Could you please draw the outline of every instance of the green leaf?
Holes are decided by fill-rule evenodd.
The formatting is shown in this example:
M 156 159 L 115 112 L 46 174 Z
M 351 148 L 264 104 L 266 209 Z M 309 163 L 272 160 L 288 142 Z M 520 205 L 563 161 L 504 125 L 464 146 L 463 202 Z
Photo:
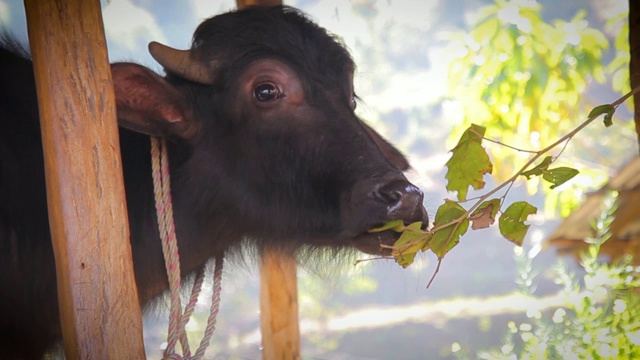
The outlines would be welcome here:
M 612 119 L 612 117 L 616 110 L 614 106 L 610 104 L 604 104 L 606 105 L 601 105 L 596 107 L 589 113 L 588 117 L 590 118 L 604 114 L 604 124 L 607 128 L 613 124 Z
M 460 222 L 435 231 L 429 245 L 431 249 L 439 258 L 443 258 L 445 254 L 449 251 L 459 242 L 459 238 L 468 230 L 469 221 L 467 218 L 463 218 Z M 466 210 L 456 202 L 448 200 L 446 200 L 444 204 L 439 207 L 436 214 L 434 222 L 434 228 L 459 219 L 465 215 Z
M 558 167 L 560 168 L 550 169 L 544 172 L 543 179 L 554 184 L 549 188 L 553 189 L 561 185 L 575 176 L 580 172 L 575 169 L 567 167 Z
M 472 223 L 472 230 L 487 228 L 495 222 L 495 218 L 500 207 L 500 199 L 492 199 L 483 202 L 480 205 L 469 217 L 469 219 Z
M 524 224 L 528 216 L 537 212 L 537 208 L 524 201 L 512 203 L 501 216 L 499 220 L 499 228 L 502 235 L 519 246 L 521 246 L 525 236 L 528 230 L 529 226 Z
M 542 160 L 543 161 L 530 170 L 526 171 L 525 171 L 521 174 L 529 179 L 530 179 L 531 176 L 539 176 L 543 174 L 547 169 L 548 167 L 552 162 L 552 158 L 551 156 L 547 156 Z
M 458 144 L 459 146 L 462 142 L 471 141 L 477 141 L 479 144 L 482 140 L 486 131 L 485 127 L 475 124 L 471 124 L 463 134 L 460 139 Z
M 485 127 L 472 124 L 463 134 L 455 148 L 452 151 L 452 156 L 446 164 L 448 168 L 446 178 L 448 181 L 446 188 L 450 191 L 457 191 L 457 196 L 460 201 L 465 201 L 469 186 L 477 190 L 484 187 L 483 175 L 492 172 L 493 166 L 484 148 L 482 147 L 481 142 L 485 132 Z
M 392 220 L 379 227 L 371 229 L 367 232 L 372 233 L 380 232 L 388 230 L 393 230 L 397 232 L 402 232 L 405 228 L 404 224 L 402 220 Z
M 428 244 L 431 239 L 432 235 L 430 232 L 421 229 L 422 222 L 416 222 L 406 227 L 406 228 L 399 238 L 394 244 L 392 251 L 392 255 L 398 264 L 405 268 L 411 265 L 418 251 L 423 251 L 428 248 Z

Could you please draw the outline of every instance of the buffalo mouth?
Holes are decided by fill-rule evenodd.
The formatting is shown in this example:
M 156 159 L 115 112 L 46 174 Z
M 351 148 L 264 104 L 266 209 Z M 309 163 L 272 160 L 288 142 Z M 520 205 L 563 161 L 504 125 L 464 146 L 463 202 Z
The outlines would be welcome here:
M 357 236 L 352 239 L 353 246 L 358 249 L 358 250 L 367 254 L 379 256 L 391 256 L 394 243 L 396 242 L 401 235 L 401 233 L 393 230 L 386 230 L 381 232 L 365 232 Z M 423 219 L 421 229 L 426 230 L 428 226 L 428 218 Z M 409 225 L 410 222 L 405 221 L 405 225 Z
M 372 232 L 371 230 L 382 226 L 391 221 L 401 221 L 406 225 L 421 221 L 421 228 L 426 229 L 429 222 L 428 214 L 423 204 L 424 196 L 421 190 L 404 178 L 393 174 L 382 179 L 374 179 L 370 181 L 364 181 L 356 184 L 347 199 L 343 201 L 342 214 L 344 225 L 352 246 L 365 253 L 380 256 L 391 256 L 394 243 L 400 238 L 401 233 L 393 230 L 389 230 Z

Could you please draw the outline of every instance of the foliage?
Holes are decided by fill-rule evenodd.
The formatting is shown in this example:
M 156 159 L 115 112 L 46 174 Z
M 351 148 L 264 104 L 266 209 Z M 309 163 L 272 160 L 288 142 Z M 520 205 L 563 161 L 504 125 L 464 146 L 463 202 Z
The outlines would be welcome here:
M 640 359 L 640 287 L 640 267 L 632 267 L 630 255 L 609 265 L 598 259 L 600 247 L 609 237 L 609 226 L 613 219 L 615 195 L 606 197 L 604 209 L 594 224 L 596 236 L 588 240 L 589 244 L 587 252 L 581 256 L 581 264 L 585 271 L 581 282 L 575 281 L 575 275 L 569 273 L 564 265 L 560 265 L 555 268 L 555 282 L 562 287 L 563 305 L 543 313 L 531 313 L 528 321 L 518 324 L 512 321 L 508 325 L 508 334 L 501 348 L 478 353 L 478 359 Z M 519 261 L 526 266 L 517 278 L 528 280 L 520 283 L 524 293 L 531 294 L 536 290 L 529 261 Z
M 438 265 L 429 285 L 435 276 L 445 255 L 456 246 L 471 224 L 471 229 L 475 230 L 491 226 L 499 213 L 499 231 L 508 240 L 521 246 L 529 227 L 526 223 L 528 217 L 539 210 L 523 200 L 509 205 L 505 204 L 510 189 L 521 176 L 527 179 L 528 187 L 535 188 L 543 181 L 551 183 L 549 190 L 557 188 L 579 174 L 578 170 L 566 166 L 552 167 L 574 136 L 594 120 L 603 115 L 605 128 L 613 125 L 613 115 L 619 105 L 640 89 L 635 89 L 614 103 L 596 106 L 589 112 L 588 119 L 570 131 L 571 122 L 561 120 L 575 118 L 579 95 L 584 91 L 591 76 L 602 83 L 605 79 L 604 67 L 601 63 L 603 52 L 609 44 L 601 32 L 587 27 L 586 11 L 579 11 L 570 22 L 557 20 L 550 24 L 543 22 L 540 4 L 532 0 L 495 0 L 495 4 L 483 8 L 472 31 L 462 36 L 465 44 L 461 55 L 451 66 L 451 82 L 455 84 L 456 96 L 462 96 L 465 103 L 465 128 L 446 165 L 447 191 L 457 192 L 457 201 L 447 199 L 436 213 L 433 228 L 424 231 L 420 223 L 406 226 L 399 222 L 393 222 L 373 231 L 395 230 L 403 234 L 391 248 L 393 257 L 403 267 L 409 266 L 418 252 L 430 250 L 438 256 Z M 485 187 L 485 175 L 494 175 L 498 180 L 507 179 L 495 188 L 482 195 L 467 209 L 460 204 L 466 202 L 469 189 L 480 190 Z M 483 139 L 503 146 L 490 146 L 491 157 L 482 144 Z M 537 144 L 541 150 L 523 149 L 520 144 Z M 515 168 L 523 156 L 528 158 L 519 169 Z M 476 125 L 476 121 L 490 123 L 491 127 Z M 500 141 L 492 140 L 491 133 L 499 135 Z M 531 134 L 537 134 L 537 142 L 531 142 Z M 492 174 L 495 167 L 497 174 Z
M 431 284 L 445 255 L 459 243 L 461 237 L 468 231 L 470 221 L 472 230 L 486 228 L 492 225 L 500 211 L 499 228 L 502 235 L 520 247 L 530 226 L 525 223 L 529 215 L 537 213 L 537 208 L 524 201 L 518 201 L 511 204 L 502 212 L 509 191 L 513 185 L 521 176 L 528 179 L 539 177 L 551 184 L 551 189 L 561 185 L 573 178 L 579 171 L 566 167 L 551 168 L 570 140 L 594 120 L 604 115 L 603 123 L 606 128 L 611 125 L 615 111 L 624 101 L 640 91 L 640 86 L 613 103 L 597 106 L 589 114 L 589 118 L 570 132 L 556 140 L 548 146 L 538 151 L 526 151 L 532 155 L 522 167 L 501 184 L 477 198 L 474 204 L 466 210 L 460 203 L 468 201 L 467 194 L 469 187 L 479 190 L 484 188 L 485 183 L 483 177 L 491 173 L 493 165 L 482 143 L 486 129 L 474 123 L 464 132 L 456 146 L 451 150 L 452 156 L 447 164 L 448 170 L 446 177 L 449 181 L 448 190 L 457 192 L 458 201 L 446 199 L 443 205 L 438 208 L 432 229 L 422 230 L 422 224 L 418 222 L 406 226 L 399 220 L 392 221 L 370 232 L 395 231 L 403 233 L 391 248 L 393 258 L 403 267 L 410 266 L 418 252 L 430 250 L 438 256 L 438 265 L 432 278 L 427 286 Z M 536 166 L 536 161 L 561 145 L 563 145 L 559 153 L 553 156 L 546 155 Z M 524 151 L 515 147 L 494 141 L 512 150 Z M 498 198 L 491 198 L 501 191 L 502 195 Z
M 607 66 L 603 65 L 603 55 L 610 45 L 603 33 L 588 26 L 586 10 L 580 10 L 568 21 L 558 19 L 548 22 L 543 21 L 541 5 L 533 0 L 495 0 L 494 4 L 482 8 L 470 26 L 471 30 L 452 35 L 452 41 L 463 45 L 456 51 L 459 55 L 451 64 L 449 73 L 450 95 L 463 105 L 464 122 L 456 128 L 452 136 L 457 137 L 472 123 L 487 126 L 487 138 L 500 138 L 502 143 L 517 144 L 521 147 L 544 147 L 575 125 L 570 120 L 585 116 L 590 105 L 582 95 L 591 81 L 606 82 L 606 74 L 614 74 L 614 87 L 620 91 L 628 81 L 628 44 L 625 56 L 618 56 Z M 521 155 L 505 148 L 491 146 L 488 151 L 492 156 L 497 179 L 504 180 L 514 172 Z M 560 209 L 562 215 L 568 215 L 569 205 L 578 203 L 571 193 L 555 193 L 544 187 L 546 198 L 545 211 L 551 214 Z M 622 30 L 616 41 L 616 49 L 624 49 L 625 34 Z M 537 191 L 541 183 L 536 180 L 527 182 L 529 193 Z M 584 176 L 594 180 L 598 175 L 596 169 L 586 168 Z M 604 180 L 604 176 L 599 176 L 595 182 Z M 614 26 L 618 22 L 610 21 L 609 26 Z M 555 177 L 553 172 L 546 177 Z
M 609 45 L 602 32 L 587 27 L 586 11 L 580 11 L 569 21 L 555 20 L 552 25 L 544 22 L 541 15 L 541 6 L 534 1 L 514 1 L 496 0 L 496 3 L 478 11 L 481 15 L 472 27 L 472 31 L 464 36 L 464 54 L 451 64 L 451 83 L 460 85 L 455 87 L 455 95 L 465 101 L 466 127 L 472 122 L 490 125 L 488 137 L 502 137 L 507 144 L 530 144 L 529 133 L 539 132 L 542 141 L 556 137 L 572 125 L 563 119 L 575 118 L 575 110 L 579 102 L 579 96 L 586 88 L 589 75 L 601 82 L 605 81 L 604 68 L 601 62 L 603 52 Z
M 605 82 L 609 72 L 615 71 L 624 76 L 621 66 L 625 60 L 609 66 L 603 65 L 604 53 L 609 49 L 609 42 L 603 33 L 588 26 L 586 9 L 577 11 L 572 19 L 547 21 L 542 17 L 542 7 L 534 0 L 494 0 L 493 4 L 482 8 L 470 26 L 471 30 L 457 33 L 449 42 L 462 45 L 449 69 L 450 97 L 464 105 L 464 122 L 453 132 L 458 140 L 446 165 L 446 189 L 456 194 L 457 200 L 447 199 L 437 210 L 433 227 L 427 230 L 419 223 L 407 225 L 397 221 L 371 231 L 395 231 L 403 233 L 391 248 L 392 257 L 403 267 L 411 266 L 417 253 L 431 250 L 438 258 L 438 268 L 445 255 L 458 244 L 466 231 L 491 227 L 497 220 L 501 235 L 520 246 L 530 226 L 526 223 L 529 216 L 538 212 L 537 208 L 525 202 L 509 203 L 508 194 L 517 181 L 526 179 L 528 190 L 535 191 L 541 186 L 553 196 L 546 196 L 545 213 L 551 208 L 561 207 L 565 216 L 578 199 L 575 192 L 549 192 L 564 184 L 563 188 L 578 188 L 575 183 L 583 177 L 595 178 L 595 170 L 584 169 L 585 175 L 558 162 L 560 155 L 570 153 L 572 149 L 567 150 L 567 142 L 597 117 L 604 115 L 605 126 L 611 126 L 613 113 L 628 95 L 614 103 L 597 106 L 589 113 L 589 99 L 582 96 L 591 81 Z M 381 16 L 382 12 L 362 12 L 372 32 L 378 28 L 377 40 L 387 42 L 394 23 L 376 27 L 372 19 Z M 486 186 L 486 176 L 492 176 L 499 185 L 474 199 L 468 199 Z M 367 52 L 367 62 L 380 62 L 384 53 Z M 584 142 L 608 142 L 604 137 L 591 135 Z M 575 120 L 588 116 L 588 120 L 576 126 Z M 605 181 L 605 173 L 590 184 Z M 376 2 L 366 2 L 366 9 L 377 6 Z M 390 68 L 382 66 L 382 70 L 385 75 Z

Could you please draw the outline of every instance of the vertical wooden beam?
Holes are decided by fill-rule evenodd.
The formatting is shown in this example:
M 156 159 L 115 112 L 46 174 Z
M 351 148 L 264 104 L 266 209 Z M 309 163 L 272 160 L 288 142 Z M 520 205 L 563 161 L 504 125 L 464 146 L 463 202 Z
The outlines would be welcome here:
M 261 276 L 261 285 L 260 289 L 261 299 L 261 320 L 263 359 L 268 360 L 301 359 L 300 348 L 297 292 L 296 261 L 293 257 L 284 255 L 280 251 L 267 249 L 262 255 L 260 268 Z
M 282 0 L 237 0 L 237 8 L 240 9 L 245 7 L 248 6 L 254 5 L 271 7 L 275 6 L 282 5 Z
M 278 360 L 301 359 L 298 312 L 297 285 L 297 264 L 294 256 L 288 256 L 277 250 L 266 248 L 263 253 L 260 264 L 261 280 L 260 294 L 261 312 L 261 323 L 263 354 L 263 360 Z M 270 6 L 282 5 L 282 0 L 237 0 L 237 5 L 239 9 L 249 5 Z
M 640 2 L 637 0 L 629 0 L 629 33 L 630 55 L 630 76 L 631 90 L 639 86 L 640 86 Z M 634 95 L 634 114 L 636 131 L 638 138 L 638 142 L 640 145 L 640 93 Z
M 56 263 L 59 301 L 66 359 L 144 359 L 141 317 L 133 273 L 115 108 L 115 101 L 100 8 L 99 0 L 25 0 L 31 49 L 36 78 L 45 158 L 45 165 L 50 224 Z

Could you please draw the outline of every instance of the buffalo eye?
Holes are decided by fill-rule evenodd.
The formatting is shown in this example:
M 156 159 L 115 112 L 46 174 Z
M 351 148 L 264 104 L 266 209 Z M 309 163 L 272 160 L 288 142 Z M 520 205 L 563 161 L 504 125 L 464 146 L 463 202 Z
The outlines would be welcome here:
M 357 106 L 356 98 L 354 97 L 352 97 L 350 101 L 350 105 L 352 110 L 355 110 Z
M 260 102 L 266 102 L 273 101 L 281 96 L 280 90 L 275 83 L 267 82 L 269 83 L 263 83 L 258 85 L 254 88 L 254 92 L 253 94 L 256 100 Z

